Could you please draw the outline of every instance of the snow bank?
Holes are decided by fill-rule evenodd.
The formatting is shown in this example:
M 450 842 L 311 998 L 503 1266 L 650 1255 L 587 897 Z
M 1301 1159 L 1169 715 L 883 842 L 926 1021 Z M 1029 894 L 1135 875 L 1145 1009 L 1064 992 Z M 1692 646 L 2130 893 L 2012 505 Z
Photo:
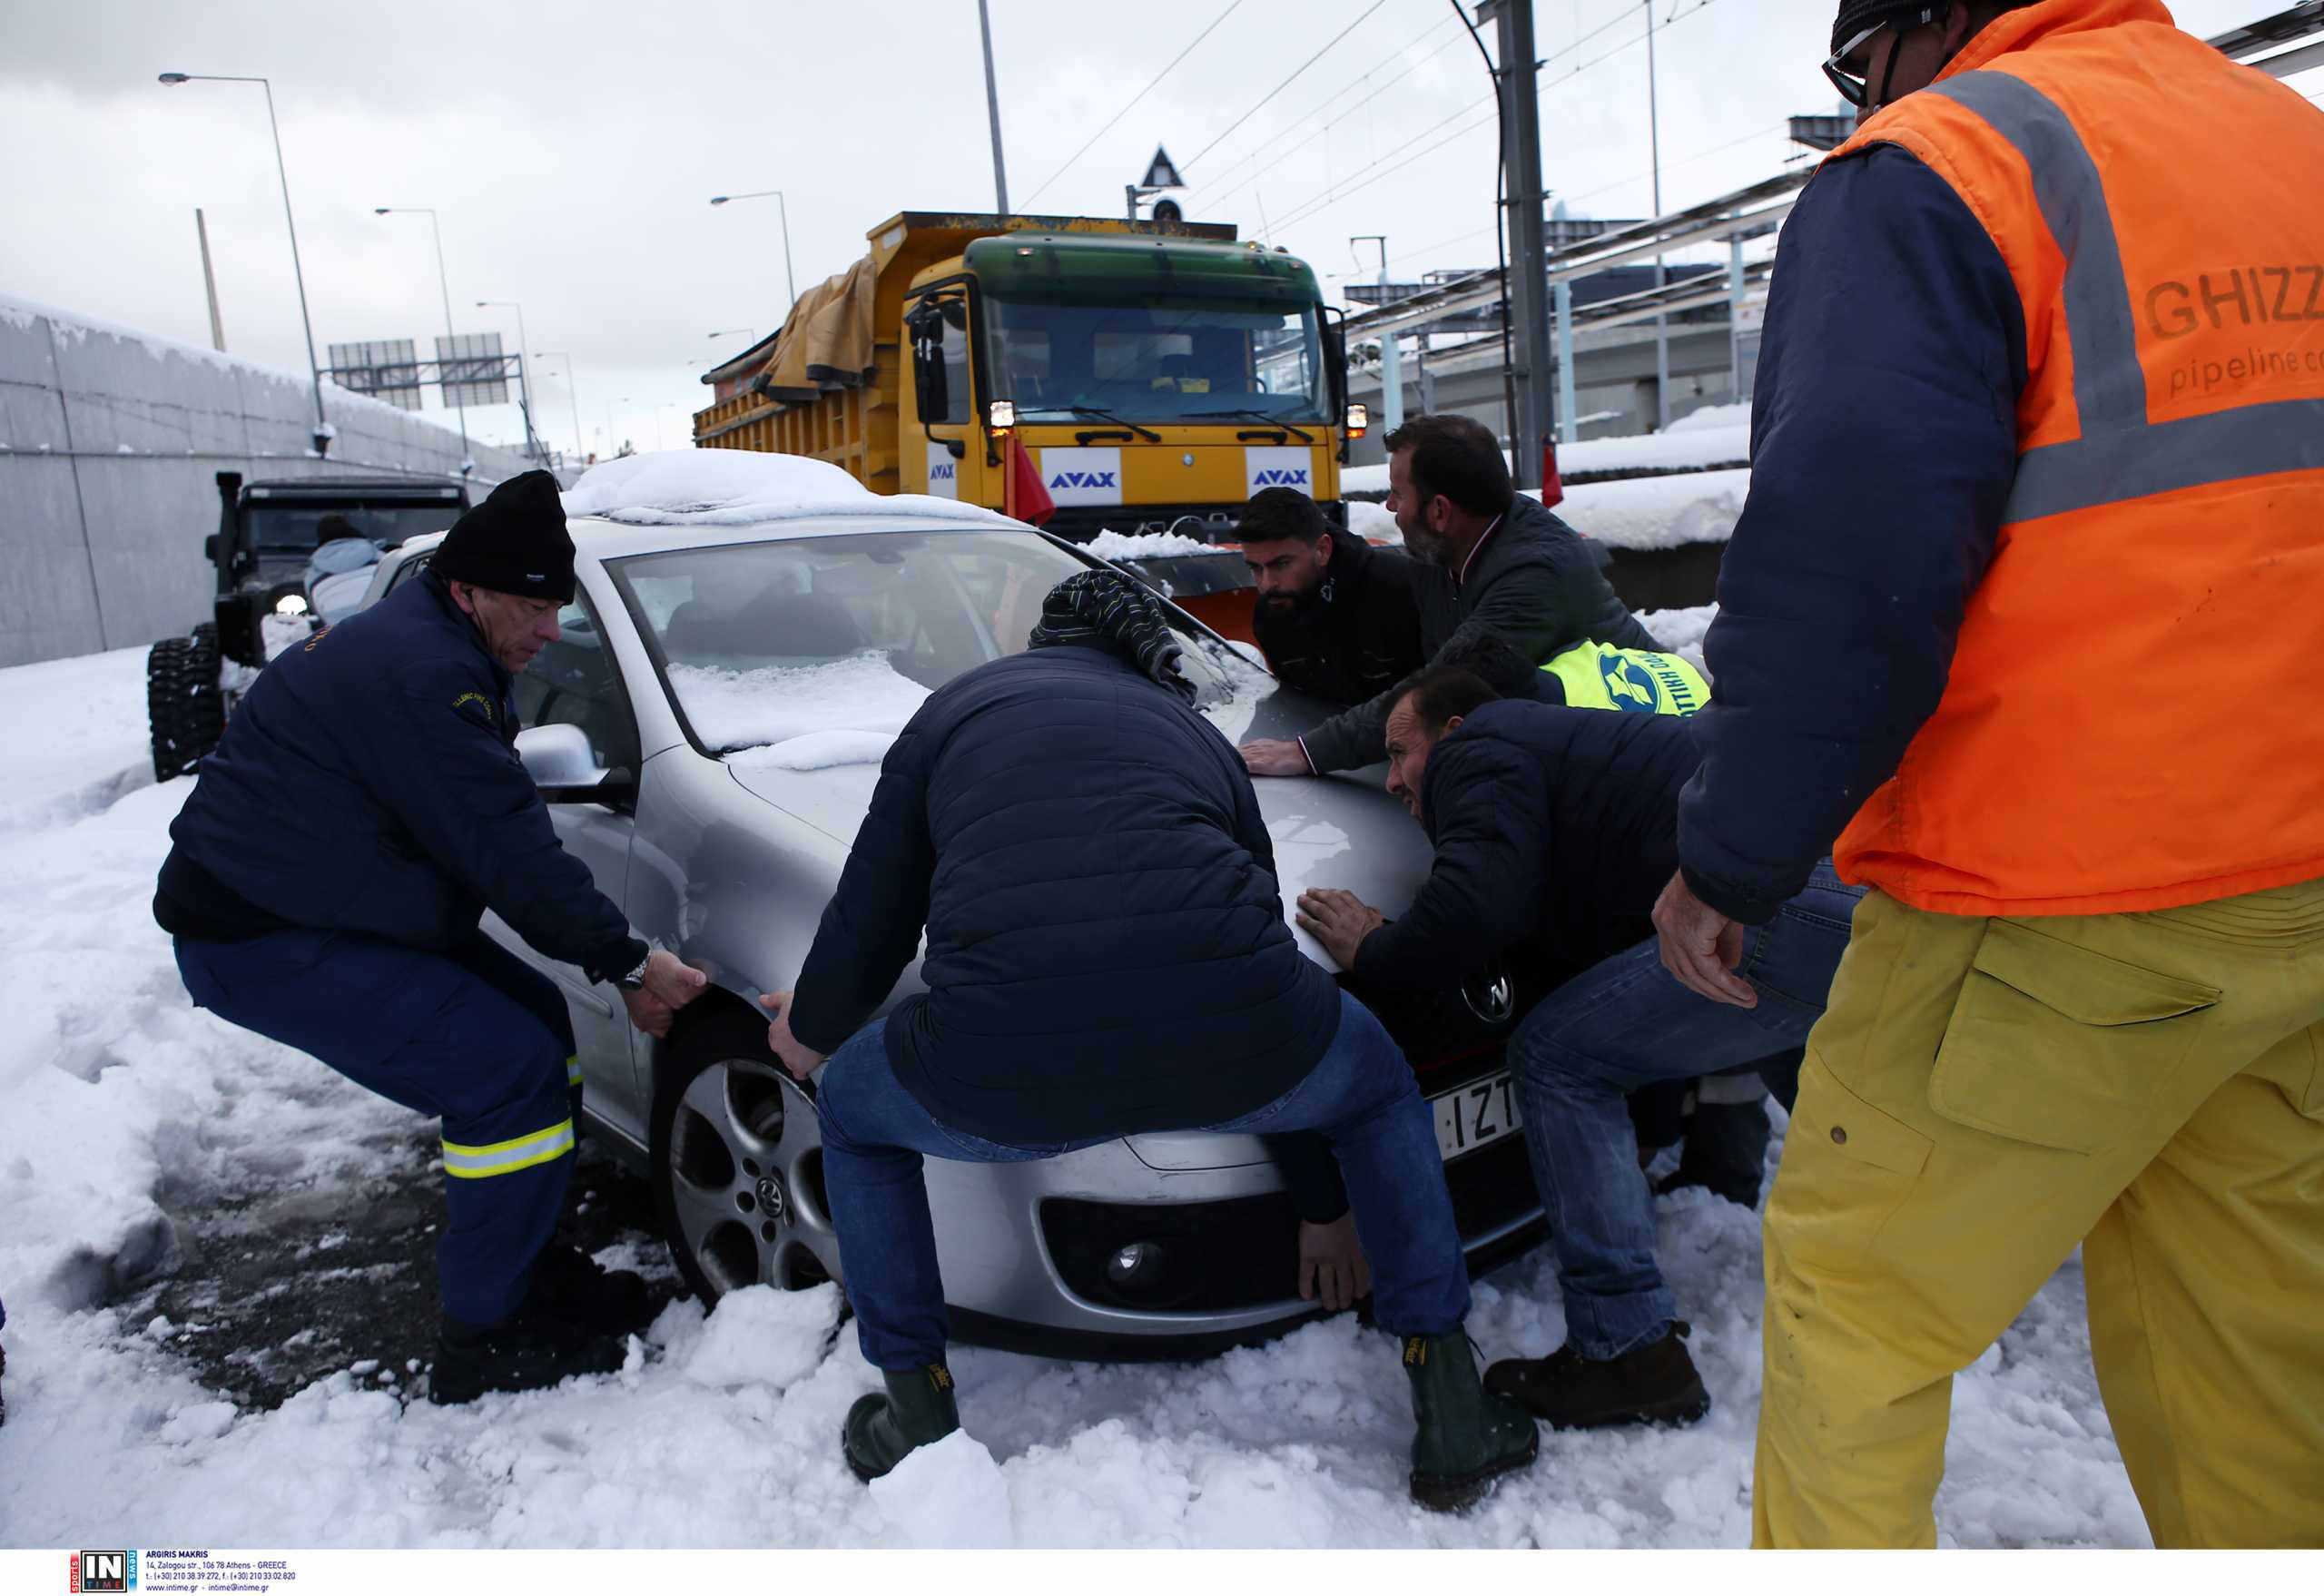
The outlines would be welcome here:
M 1170 557 L 1226 552 L 1202 540 L 1174 534 L 1124 534 L 1108 529 L 1100 532 L 1085 546 L 1097 557 L 1111 561 L 1118 561 Z
M 674 1354 L 686 1380 L 698 1386 L 727 1389 L 760 1384 L 780 1391 L 810 1375 L 822 1361 L 839 1316 L 841 1299 L 838 1287 L 828 1284 L 800 1292 L 784 1292 L 769 1286 L 755 1286 L 723 1296 L 683 1358 Z
M 1581 532 L 1616 547 L 1637 550 L 1667 549 L 1691 543 L 1728 541 L 1741 513 L 1749 488 L 1750 471 L 1740 468 L 1600 482 L 1569 487 L 1556 513 Z
M 1666 431 L 1671 433 L 1689 432 L 1737 427 L 1748 429 L 1750 423 L 1752 408 L 1748 400 L 1730 404 L 1702 407 L 1671 422 Z
M 1016 1546 L 1009 1491 L 1002 1471 L 989 1449 L 963 1429 L 910 1453 L 890 1474 L 870 1484 L 870 1493 L 898 1544 L 917 1549 L 1009 1549 Z
M 1717 604 L 1698 606 L 1639 612 L 1636 618 L 1668 651 L 1680 655 L 1709 675 L 1702 650 L 1703 638 L 1718 612 Z
M 868 654 L 821 664 L 741 671 L 673 663 L 667 675 L 695 733 L 705 748 L 735 754 L 738 764 L 805 771 L 841 764 L 876 763 L 928 695 L 930 690 L 897 673 L 884 655 Z
M 1402 547 L 1404 540 L 1394 517 L 1384 505 L 1360 500 L 1349 500 L 1345 506 L 1351 531 L 1371 542 Z
M 1620 436 L 1559 445 L 1557 455 L 1561 476 L 1566 479 L 1614 472 L 1688 471 L 1747 464 L 1749 458 L 1749 405 L 1709 407 L 1675 422 L 1662 433 Z M 1344 491 L 1386 494 L 1389 486 L 1386 464 L 1344 468 L 1341 475 Z
M 841 468 L 813 458 L 737 449 L 647 451 L 593 466 L 562 498 L 566 515 L 596 517 L 635 525 L 737 526 L 806 517 L 892 517 L 1010 527 L 1022 524 L 980 507 L 921 495 L 875 496 Z

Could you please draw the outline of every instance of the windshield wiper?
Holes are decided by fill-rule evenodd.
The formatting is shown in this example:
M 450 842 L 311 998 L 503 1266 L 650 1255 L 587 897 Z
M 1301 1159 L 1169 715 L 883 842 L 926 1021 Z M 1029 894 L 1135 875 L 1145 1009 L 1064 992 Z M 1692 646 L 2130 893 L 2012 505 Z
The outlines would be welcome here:
M 1297 436 L 1304 443 L 1312 444 L 1316 440 L 1312 433 L 1260 409 L 1246 408 L 1191 413 L 1187 419 L 1242 418 L 1256 419 L 1274 429 Z
M 1063 407 L 1074 416 L 1098 419 L 1128 429 L 1133 434 L 1148 441 L 1158 443 L 1162 441 L 1161 435 L 1108 410 L 1088 406 L 1076 404 Z

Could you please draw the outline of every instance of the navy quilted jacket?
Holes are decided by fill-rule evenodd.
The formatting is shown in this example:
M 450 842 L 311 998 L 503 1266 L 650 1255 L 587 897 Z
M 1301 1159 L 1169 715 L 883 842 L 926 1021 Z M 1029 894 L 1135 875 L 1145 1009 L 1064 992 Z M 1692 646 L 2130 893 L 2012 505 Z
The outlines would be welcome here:
M 1004 657 L 964 674 L 928 699 L 893 746 L 797 986 L 793 1031 L 817 1051 L 832 1052 L 882 1004 L 926 932 L 925 991 L 904 1000 L 890 1016 L 885 1042 L 898 1079 L 940 1122 L 986 1139 L 1025 1147 L 1223 1122 L 1279 1098 L 1318 1063 L 1336 1030 L 1339 994 L 1331 975 L 1300 953 L 1284 917 L 1270 841 L 1240 756 L 1198 712 L 1103 648 L 1061 645 Z

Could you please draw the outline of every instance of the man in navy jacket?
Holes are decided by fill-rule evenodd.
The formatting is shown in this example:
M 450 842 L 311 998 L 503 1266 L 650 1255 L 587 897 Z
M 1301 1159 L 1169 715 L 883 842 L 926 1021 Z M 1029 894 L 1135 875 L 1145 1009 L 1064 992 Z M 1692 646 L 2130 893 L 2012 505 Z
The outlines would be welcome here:
M 1441 987 L 1506 956 L 1527 987 L 1556 986 L 1521 1019 L 1508 1046 L 1531 1162 L 1558 1255 L 1569 1340 L 1551 1356 L 1495 1363 L 1486 1384 L 1559 1428 L 1693 1421 L 1709 1407 L 1656 1260 L 1652 1197 L 1639 1165 L 1626 1097 L 1655 1082 L 1743 1069 L 1802 1042 L 1823 1009 L 1857 897 L 1824 866 L 1750 938 L 1739 973 L 1754 989 L 1754 1007 L 1734 1007 L 1695 995 L 1662 969 L 1649 915 L 1677 860 L 1679 796 L 1699 760 L 1691 721 L 1660 714 L 1611 713 L 1500 695 L 1499 687 L 1525 692 L 1536 672 L 1499 645 L 1425 670 L 1401 689 L 1388 717 L 1389 785 L 1428 831 L 1436 851 L 1431 875 L 1402 920 L 1392 923 L 1344 891 L 1303 893 L 1299 922 L 1365 983 Z M 1462 659 L 1506 662 L 1491 684 Z
M 449 1402 L 620 1366 L 615 1334 L 642 1324 L 646 1293 L 635 1274 L 606 1275 L 576 1248 L 552 1244 L 574 1158 L 581 1083 L 569 1019 L 556 987 L 487 938 L 478 924 L 487 906 L 538 951 L 621 986 L 634 1023 L 659 1035 L 704 978 L 632 936 L 625 919 L 558 841 L 542 799 L 517 757 L 513 675 L 558 635 L 557 610 L 575 595 L 574 552 L 553 476 L 538 470 L 506 482 L 453 527 L 425 573 L 375 606 L 286 652 L 261 672 L 175 820 L 153 906 L 195 1002 L 233 1023 L 310 1054 L 374 1091 L 441 1120 L 448 1219 L 438 1250 L 444 1321 L 430 1395 Z
M 793 994 L 772 996 L 771 1046 L 802 1079 L 830 1054 L 817 1091 L 827 1188 L 864 1356 L 884 1373 L 885 1393 L 860 1400 L 844 1426 L 846 1460 L 867 1481 L 959 1425 L 945 1355 L 947 1320 L 922 1170 L 923 1157 L 1000 1163 L 1049 1158 L 1134 1132 L 1200 1128 L 1256 1134 L 1320 1130 L 1339 1158 L 1377 1284 L 1378 1323 L 1403 1338 L 1418 1420 L 1410 1488 L 1423 1506 L 1461 1508 L 1536 1453 L 1536 1432 L 1521 1410 L 1484 1396 L 1462 1328 L 1469 1282 L 1430 1118 L 1405 1059 L 1376 1020 L 1302 953 L 1284 920 L 1269 833 L 1236 752 L 1196 710 L 1167 610 L 1129 577 L 1093 570 L 1050 593 L 1030 650 L 979 665 L 931 695 L 894 744 Z M 926 988 L 868 1025 L 920 946 Z

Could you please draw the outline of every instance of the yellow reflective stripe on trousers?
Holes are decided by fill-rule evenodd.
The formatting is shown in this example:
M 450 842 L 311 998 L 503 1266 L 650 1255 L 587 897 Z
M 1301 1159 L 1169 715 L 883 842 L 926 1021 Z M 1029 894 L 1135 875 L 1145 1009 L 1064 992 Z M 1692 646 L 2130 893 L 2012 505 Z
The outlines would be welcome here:
M 442 1144 L 446 1175 L 460 1178 L 479 1178 L 512 1173 L 554 1160 L 572 1151 L 576 1144 L 573 1121 L 568 1118 L 547 1128 L 501 1142 L 481 1146 L 468 1146 L 445 1140 Z
M 568 1058 L 566 1061 L 566 1076 L 568 1087 L 576 1087 L 583 1084 L 583 1073 L 576 1055 Z

